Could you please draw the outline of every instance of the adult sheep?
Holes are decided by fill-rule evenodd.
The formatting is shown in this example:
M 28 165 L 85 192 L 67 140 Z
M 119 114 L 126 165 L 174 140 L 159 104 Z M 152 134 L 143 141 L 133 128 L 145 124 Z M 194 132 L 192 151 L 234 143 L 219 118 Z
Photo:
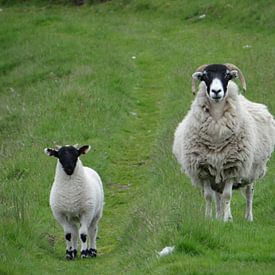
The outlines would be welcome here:
M 102 215 L 104 199 L 104 194 L 101 180 L 99 176 L 93 169 L 83 166 L 79 156 L 86 153 L 90 150 L 90 146 L 86 145 L 79 148 L 75 146 L 65 146 L 55 149 L 47 148 L 44 150 L 47 155 L 56 157 L 58 159 L 56 169 L 54 181 L 50 194 L 50 204 L 53 215 L 63 228 L 64 230 L 66 242 L 66 259 L 74 259 L 77 254 L 78 230 L 81 243 L 81 257 L 85 258 L 89 256 L 95 257 L 97 253 L 96 247 L 97 225 Z M 76 223 L 80 222 L 80 226 L 79 231 Z M 88 238 L 91 242 L 88 248 Z
M 205 215 L 212 218 L 212 200 L 215 196 L 216 204 L 216 217 L 225 221 L 232 220 L 230 205 L 233 187 L 245 187 L 247 204 L 245 217 L 249 221 L 253 220 L 252 210 L 253 190 L 253 182 L 265 175 L 267 162 L 273 152 L 275 143 L 275 121 L 265 105 L 251 102 L 239 93 L 238 87 L 232 80 L 239 77 L 244 90 L 246 90 L 245 78 L 239 68 L 232 64 L 212 64 L 200 66 L 192 76 L 192 90 L 195 95 L 195 82 L 200 81 L 199 89 L 189 112 L 176 129 L 173 147 L 173 153 L 185 173 L 190 177 L 193 185 L 202 187 L 206 203 Z

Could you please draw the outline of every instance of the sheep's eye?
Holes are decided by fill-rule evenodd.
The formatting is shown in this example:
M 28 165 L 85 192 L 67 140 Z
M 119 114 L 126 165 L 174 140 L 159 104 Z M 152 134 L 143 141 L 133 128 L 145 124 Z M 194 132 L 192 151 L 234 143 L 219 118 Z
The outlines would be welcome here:
M 201 80 L 205 80 L 204 81 L 208 79 L 208 77 L 206 73 L 203 73 L 201 77 Z
M 226 79 L 230 80 L 232 77 L 230 73 L 226 73 L 225 75 L 225 79 Z

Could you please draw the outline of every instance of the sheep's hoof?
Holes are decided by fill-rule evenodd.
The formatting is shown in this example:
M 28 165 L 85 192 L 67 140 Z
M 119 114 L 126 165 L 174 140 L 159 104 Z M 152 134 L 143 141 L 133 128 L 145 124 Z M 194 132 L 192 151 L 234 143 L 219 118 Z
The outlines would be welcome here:
M 72 251 L 66 250 L 66 259 L 68 260 L 72 260 L 76 257 L 77 253 L 77 250 L 70 250 Z
M 253 222 L 253 216 L 251 215 L 246 215 L 245 217 L 248 222 Z
M 224 222 L 233 222 L 233 217 L 231 216 L 227 216 L 229 217 L 224 217 Z
M 87 258 L 88 256 L 88 252 L 89 252 L 87 248 L 86 250 L 82 250 L 81 253 L 81 258 Z
M 96 257 L 97 255 L 97 250 L 93 248 L 90 248 L 89 251 L 89 256 L 92 257 Z

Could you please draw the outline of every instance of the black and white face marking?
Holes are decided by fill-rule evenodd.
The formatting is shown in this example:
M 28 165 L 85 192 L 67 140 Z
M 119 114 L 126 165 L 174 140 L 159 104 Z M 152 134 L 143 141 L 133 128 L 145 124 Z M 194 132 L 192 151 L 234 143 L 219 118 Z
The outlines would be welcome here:
M 205 83 L 207 90 L 207 94 L 210 99 L 216 102 L 220 102 L 226 95 L 228 82 L 232 79 L 237 77 L 238 75 L 238 71 L 236 70 L 232 70 L 230 71 L 225 65 L 221 64 L 211 64 L 213 65 L 208 65 L 204 70 L 203 72 L 195 72 L 192 77 Z
M 72 175 L 74 171 L 79 155 L 78 151 L 75 147 L 71 146 L 64 146 L 66 147 L 61 147 L 58 151 L 58 158 L 64 170 L 67 175 Z
M 46 154 L 50 156 L 54 156 L 58 158 L 66 174 L 70 176 L 72 175 L 76 166 L 78 158 L 81 154 L 85 154 L 90 150 L 90 146 L 89 145 L 85 145 L 77 149 L 76 147 L 72 146 L 64 146 L 59 149 L 55 149 L 47 148 L 44 150 Z

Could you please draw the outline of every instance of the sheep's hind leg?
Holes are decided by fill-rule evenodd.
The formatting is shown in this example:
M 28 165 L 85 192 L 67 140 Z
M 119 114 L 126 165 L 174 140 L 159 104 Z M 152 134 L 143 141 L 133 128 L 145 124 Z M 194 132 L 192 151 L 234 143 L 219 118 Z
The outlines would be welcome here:
M 222 194 L 221 194 L 217 192 L 215 192 L 216 206 L 216 219 L 221 220 L 222 220 L 224 215 L 223 214 L 222 199 Z
M 227 183 L 226 185 L 225 183 L 224 189 L 222 195 L 223 207 L 223 211 L 224 215 L 223 219 L 225 222 L 233 220 L 232 219 L 231 210 L 230 206 L 232 195 L 232 183 Z
M 212 205 L 213 191 L 210 185 L 211 184 L 205 183 L 204 186 L 204 197 L 206 202 L 205 215 L 206 217 L 211 219 L 212 217 Z
M 253 184 L 250 184 L 246 186 L 246 191 L 245 189 L 246 195 L 246 212 L 245 217 L 247 220 L 248 221 L 252 222 L 253 220 L 252 206 L 253 204 L 253 190 L 254 192 Z

